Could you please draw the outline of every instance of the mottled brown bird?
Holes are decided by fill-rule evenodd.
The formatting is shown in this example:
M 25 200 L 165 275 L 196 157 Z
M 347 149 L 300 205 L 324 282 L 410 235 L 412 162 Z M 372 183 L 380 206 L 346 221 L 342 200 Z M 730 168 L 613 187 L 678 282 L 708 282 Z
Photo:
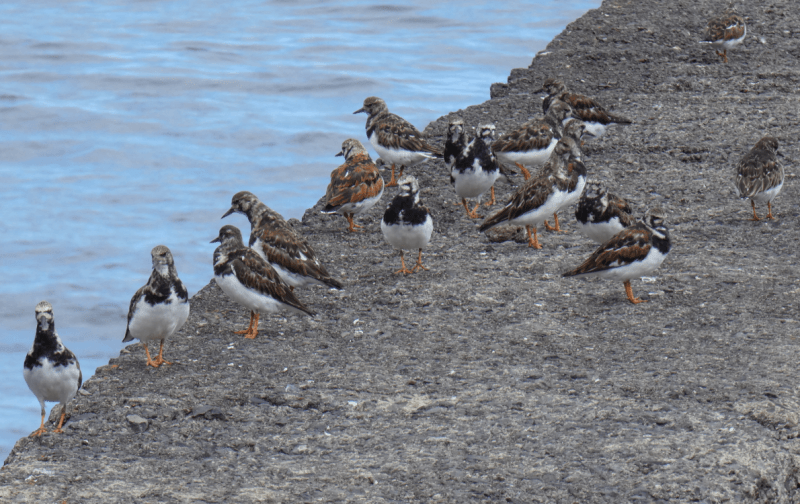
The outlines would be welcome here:
M 354 223 L 354 216 L 365 212 L 372 208 L 382 197 L 384 190 L 384 182 L 377 167 L 362 144 L 357 139 L 348 139 L 343 142 L 341 152 L 336 156 L 343 156 L 346 162 L 331 172 L 331 181 L 327 188 L 326 195 L 326 206 L 322 209 L 322 213 L 339 213 L 344 215 L 349 224 L 348 231 L 353 232 L 362 227 Z

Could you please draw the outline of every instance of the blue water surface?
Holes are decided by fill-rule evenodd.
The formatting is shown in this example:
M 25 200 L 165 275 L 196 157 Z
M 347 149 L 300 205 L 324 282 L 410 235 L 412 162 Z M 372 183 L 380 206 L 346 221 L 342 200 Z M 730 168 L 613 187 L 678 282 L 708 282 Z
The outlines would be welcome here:
M 39 405 L 22 378 L 22 363 L 35 333 L 34 306 L 43 299 L 53 303 L 57 331 L 81 361 L 85 379 L 120 351 L 130 297 L 150 276 L 150 249 L 159 243 L 171 247 L 180 276 L 192 295 L 210 280 L 212 245 L 234 192 L 248 189 L 287 218 L 299 217 L 323 195 L 343 139 L 355 137 L 366 143 L 363 115 L 352 115 L 367 96 L 380 95 L 393 110 L 421 129 L 443 114 L 488 100 L 490 84 L 505 81 L 512 68 L 529 66 L 532 57 L 571 21 L 600 1 L 512 1 L 499 3 L 409 0 L 396 4 L 361 1 L 215 1 L 199 0 L 117 1 L 11 0 L 0 3 L 0 230 L 4 239 L 0 254 L 0 460 L 4 459 L 17 439 L 39 427 Z M 249 230 L 245 218 L 237 216 L 225 221 Z

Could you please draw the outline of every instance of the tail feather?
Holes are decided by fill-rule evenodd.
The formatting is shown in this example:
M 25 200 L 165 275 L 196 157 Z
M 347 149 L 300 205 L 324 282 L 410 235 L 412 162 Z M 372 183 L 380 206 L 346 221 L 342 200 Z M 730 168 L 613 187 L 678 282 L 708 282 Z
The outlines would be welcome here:
M 504 207 L 494 214 L 486 218 L 479 228 L 479 232 L 484 232 L 491 228 L 503 223 L 507 221 L 508 217 L 508 207 Z

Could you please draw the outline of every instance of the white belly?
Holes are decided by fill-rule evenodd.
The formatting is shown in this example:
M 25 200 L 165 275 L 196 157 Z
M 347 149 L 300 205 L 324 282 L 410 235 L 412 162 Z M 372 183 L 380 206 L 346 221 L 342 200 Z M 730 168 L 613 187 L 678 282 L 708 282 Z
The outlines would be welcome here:
M 149 305 L 142 296 L 137 303 L 135 311 L 128 328 L 132 337 L 143 341 L 167 339 L 176 333 L 185 323 L 190 313 L 190 306 L 188 302 L 184 302 L 172 293 L 172 302 L 168 304 L 157 304 L 153 306 Z
M 567 194 L 567 191 L 555 191 L 543 205 L 516 218 L 508 222 L 523 225 L 530 225 L 538 228 L 544 221 L 553 216 L 559 209 Z
M 378 195 L 360 201 L 343 204 L 337 211 L 339 214 L 360 214 L 365 212 L 372 208 L 382 197 L 384 191 L 383 187 Z
M 387 242 L 396 248 L 409 250 L 425 248 L 428 244 L 432 235 L 433 225 L 432 217 L 428 216 L 426 220 L 423 224 L 417 226 L 413 226 L 405 224 L 398 224 L 388 225 L 382 221 L 381 224 L 381 229 Z
M 783 185 L 783 180 L 779 185 L 757 194 L 750 198 L 757 203 L 762 204 L 770 202 L 779 194 L 781 190 Z
M 373 133 L 369 140 L 380 156 L 387 164 L 408 167 L 414 166 L 424 160 L 432 157 L 430 153 L 418 151 L 410 151 L 399 149 L 390 149 L 383 146 L 378 143 L 378 137 L 376 132 Z
M 553 138 L 550 143 L 545 149 L 525 152 L 495 152 L 496 158 L 505 165 L 513 165 L 517 163 L 527 167 L 537 167 L 546 163 L 555 147 L 559 139 Z
M 313 285 L 325 286 L 325 284 L 317 279 L 296 273 L 283 267 L 276 263 L 270 262 L 263 250 L 264 244 L 258 237 L 251 248 L 263 259 L 272 266 L 284 282 L 288 285 L 297 288 L 302 288 Z M 307 260 L 307 258 L 300 252 L 300 260 Z M 320 265 L 317 261 L 315 264 Z
M 583 193 L 586 183 L 586 176 L 579 178 L 574 191 L 567 193 L 563 201 L 559 207 L 559 210 L 565 209 L 579 201 Z
M 588 238 L 600 244 L 605 243 L 624 228 L 618 217 L 613 217 L 609 222 L 597 223 L 588 222 L 585 224 L 578 221 L 577 226 L 579 232 Z
M 68 402 L 77 392 L 80 373 L 77 365 L 61 366 L 54 367 L 49 361 L 44 360 L 42 366 L 35 366 L 31 371 L 23 367 L 23 376 L 28 386 L 40 401 L 56 401 L 62 403 Z
M 643 261 L 637 262 L 603 271 L 585 274 L 580 276 L 595 276 L 611 280 L 624 281 L 642 277 L 650 274 L 660 266 L 667 254 L 662 254 L 657 248 L 653 247 Z
M 495 170 L 491 172 L 484 172 L 481 167 L 473 168 L 464 172 L 460 172 L 452 169 L 451 174 L 455 180 L 454 187 L 457 195 L 462 198 L 474 198 L 483 194 L 491 188 L 500 174 L 499 170 Z
M 268 295 L 261 294 L 256 291 L 241 284 L 235 277 L 235 275 L 219 276 L 214 275 L 216 282 L 223 291 L 233 300 L 250 310 L 260 313 L 277 313 L 283 310 L 289 310 L 298 313 L 303 313 L 303 312 L 277 300 Z

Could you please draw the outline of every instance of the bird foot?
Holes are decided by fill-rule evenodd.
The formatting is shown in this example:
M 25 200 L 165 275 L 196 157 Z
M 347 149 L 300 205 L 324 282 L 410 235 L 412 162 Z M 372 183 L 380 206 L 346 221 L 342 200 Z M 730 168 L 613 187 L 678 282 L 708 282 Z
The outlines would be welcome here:
M 42 435 L 48 431 L 42 426 L 42 427 L 31 433 L 28 437 L 38 437 Z
M 414 271 L 407 269 L 404 265 L 402 268 L 394 272 L 393 274 L 412 274 L 413 272 Z
M 627 297 L 629 301 L 633 304 L 637 304 L 645 302 L 648 302 L 648 300 L 644 300 L 633 296 L 632 287 L 629 280 L 624 282 Z
M 491 200 L 484 205 L 487 207 L 492 206 L 496 204 L 495 190 L 493 186 L 491 189 Z
M 173 362 L 167 361 L 161 356 L 160 355 L 155 358 L 156 359 L 150 360 L 145 364 L 156 368 L 160 367 L 162 364 L 171 365 L 173 364 Z

